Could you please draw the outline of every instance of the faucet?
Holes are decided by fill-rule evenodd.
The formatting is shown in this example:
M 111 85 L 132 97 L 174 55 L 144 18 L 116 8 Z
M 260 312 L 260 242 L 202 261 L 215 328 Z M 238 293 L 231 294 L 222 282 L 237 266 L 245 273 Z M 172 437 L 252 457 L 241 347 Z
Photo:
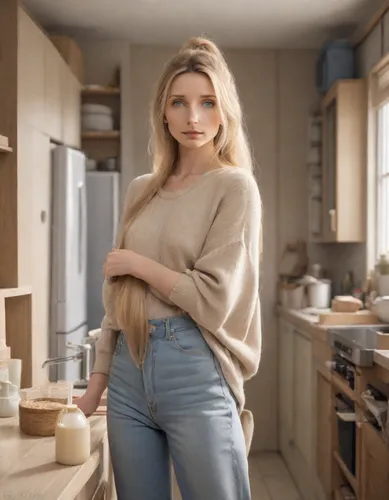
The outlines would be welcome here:
M 81 344 L 73 344 L 71 341 L 66 344 L 66 348 L 78 350 L 75 354 L 67 356 L 58 357 L 50 358 L 46 359 L 42 365 L 42 368 L 58 364 L 65 363 L 72 360 L 76 361 L 78 360 L 82 361 L 82 376 L 81 380 L 75 382 L 73 387 L 82 388 L 86 388 L 90 379 L 90 354 L 93 346 L 89 343 Z
M 68 361 L 75 360 L 82 360 L 84 356 L 83 352 L 81 351 L 71 356 L 58 357 L 50 358 L 46 359 L 42 365 L 42 368 L 45 368 L 46 366 L 50 366 L 63 363 Z

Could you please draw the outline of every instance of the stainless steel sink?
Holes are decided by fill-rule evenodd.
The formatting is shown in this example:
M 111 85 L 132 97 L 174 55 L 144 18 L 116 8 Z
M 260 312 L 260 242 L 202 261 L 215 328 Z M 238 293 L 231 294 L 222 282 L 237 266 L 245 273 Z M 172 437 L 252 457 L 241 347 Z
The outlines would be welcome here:
M 342 357 L 359 366 L 372 366 L 374 361 L 374 353 L 377 343 L 377 332 L 380 332 L 389 334 L 389 325 L 376 325 L 370 326 L 360 325 L 362 326 L 355 325 L 355 326 L 343 328 L 332 328 L 328 330 L 328 341 L 331 347 Z

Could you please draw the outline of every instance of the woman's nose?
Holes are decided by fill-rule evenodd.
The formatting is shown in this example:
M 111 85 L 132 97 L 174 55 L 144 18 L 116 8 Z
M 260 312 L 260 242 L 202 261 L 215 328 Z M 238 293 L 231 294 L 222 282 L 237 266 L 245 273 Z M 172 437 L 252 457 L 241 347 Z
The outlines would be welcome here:
M 188 125 L 193 125 L 197 124 L 199 120 L 198 115 L 198 111 L 195 107 L 191 107 L 189 108 Z

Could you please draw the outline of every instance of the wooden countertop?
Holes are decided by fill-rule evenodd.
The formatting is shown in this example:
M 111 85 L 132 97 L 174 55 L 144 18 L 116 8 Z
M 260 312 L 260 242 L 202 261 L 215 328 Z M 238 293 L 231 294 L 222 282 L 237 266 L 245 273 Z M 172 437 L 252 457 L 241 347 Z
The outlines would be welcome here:
M 55 462 L 55 437 L 34 437 L 23 434 L 19 428 L 18 417 L 6 418 L 0 418 L 0 500 L 22 500 L 26 499 L 43 500 L 70 500 L 76 497 L 79 492 L 91 477 L 101 462 L 101 448 L 106 437 L 106 416 L 93 416 L 89 418 L 91 429 L 91 455 L 87 462 L 80 466 L 64 466 Z
M 299 310 L 295 310 L 278 308 L 277 312 L 282 319 L 291 323 L 298 328 L 302 329 L 306 333 L 310 335 L 312 339 L 323 342 L 327 342 L 327 329 L 335 327 L 332 325 L 322 325 L 318 324 L 316 317 L 305 313 Z M 374 360 L 377 365 L 389 371 L 389 350 L 376 350 L 374 354 Z

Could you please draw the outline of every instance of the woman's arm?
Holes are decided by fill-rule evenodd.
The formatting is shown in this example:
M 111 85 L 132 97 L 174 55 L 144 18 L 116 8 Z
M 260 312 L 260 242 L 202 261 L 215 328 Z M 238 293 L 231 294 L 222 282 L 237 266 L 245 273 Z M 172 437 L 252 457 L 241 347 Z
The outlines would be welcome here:
M 108 254 L 104 268 L 104 272 L 105 276 L 110 277 L 128 274 L 133 276 L 145 282 L 164 296 L 168 298 L 172 292 L 182 273 L 176 272 L 157 262 L 134 252 L 130 250 L 113 250 Z

